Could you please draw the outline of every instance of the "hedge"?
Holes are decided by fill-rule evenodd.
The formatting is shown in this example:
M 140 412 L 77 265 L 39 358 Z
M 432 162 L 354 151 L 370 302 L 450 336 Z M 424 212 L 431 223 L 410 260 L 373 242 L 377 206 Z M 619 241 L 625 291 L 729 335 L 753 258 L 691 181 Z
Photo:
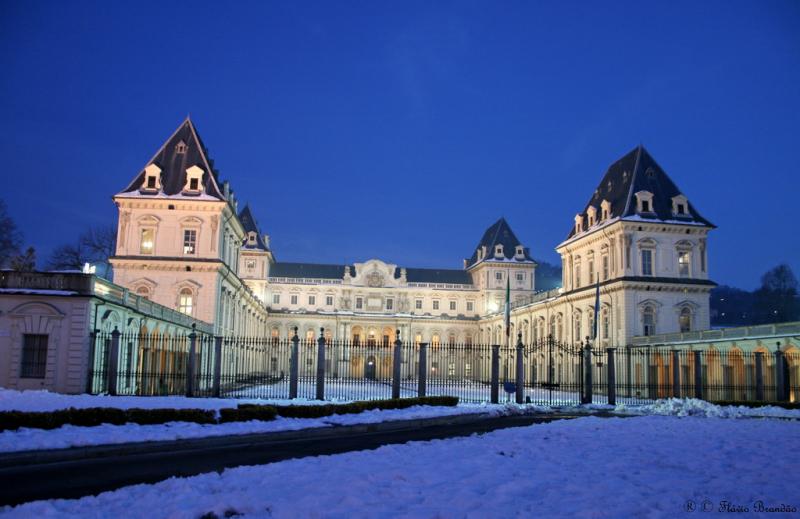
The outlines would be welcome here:
M 152 409 L 86 408 L 80 409 L 72 408 L 47 412 L 0 411 L 0 432 L 22 428 L 54 429 L 65 425 L 84 426 L 95 426 L 103 424 L 122 425 L 128 423 L 151 425 L 177 421 L 204 424 L 229 423 L 254 420 L 267 421 L 273 420 L 277 415 L 289 418 L 316 418 L 340 414 L 354 414 L 369 410 L 401 409 L 419 405 L 444 406 L 456 406 L 459 398 L 446 396 L 427 397 L 386 400 L 360 401 L 343 404 L 326 404 L 302 406 L 293 405 L 283 406 L 276 406 L 253 404 L 239 404 L 237 408 L 220 408 L 218 419 L 213 410 L 160 408 Z
M 302 405 L 276 406 L 277 414 L 282 417 L 293 418 L 316 418 L 338 414 L 355 414 L 370 410 L 379 410 L 402 409 L 418 405 L 441 406 L 456 406 L 459 401 L 458 397 L 444 396 L 434 396 L 430 397 L 409 398 L 386 400 L 359 401 L 343 404 L 332 404 L 301 406 Z M 240 404 L 240 408 L 258 406 L 255 404 Z

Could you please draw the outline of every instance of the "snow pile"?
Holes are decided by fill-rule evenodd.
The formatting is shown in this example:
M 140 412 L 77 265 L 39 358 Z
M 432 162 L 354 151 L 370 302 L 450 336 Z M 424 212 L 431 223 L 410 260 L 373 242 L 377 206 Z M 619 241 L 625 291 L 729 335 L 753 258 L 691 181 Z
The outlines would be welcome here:
M 628 406 L 624 404 L 618 404 L 615 409 L 616 412 L 628 414 L 649 415 L 663 415 L 684 417 L 689 416 L 696 416 L 718 418 L 756 418 L 760 417 L 783 418 L 791 418 L 800 419 L 800 410 L 791 410 L 773 406 L 767 406 L 752 408 L 744 406 L 722 406 L 710 403 L 706 401 L 692 398 L 685 399 L 675 398 L 671 398 L 656 401 L 652 404 L 633 406 Z
M 279 518 L 308 517 L 687 517 L 699 514 L 704 505 L 717 512 L 725 501 L 755 510 L 759 500 L 767 507 L 790 506 L 800 510 L 795 478 L 779 476 L 795 473 L 800 460 L 800 450 L 788 447 L 800 433 L 800 422 L 776 420 L 713 420 L 664 416 L 648 416 L 632 418 L 584 418 L 503 430 L 468 437 L 385 446 L 378 449 L 291 460 L 262 466 L 241 467 L 189 478 L 174 478 L 152 485 L 136 485 L 78 500 L 39 501 L 0 511 L 13 518 L 46 517 L 103 517 L 196 518 L 208 513 Z

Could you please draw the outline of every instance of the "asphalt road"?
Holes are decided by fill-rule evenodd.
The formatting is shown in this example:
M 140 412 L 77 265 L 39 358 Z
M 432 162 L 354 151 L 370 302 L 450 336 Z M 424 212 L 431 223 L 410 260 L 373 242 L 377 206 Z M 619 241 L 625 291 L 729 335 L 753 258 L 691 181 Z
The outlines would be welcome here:
M 154 483 L 174 476 L 185 477 L 238 466 L 264 464 L 290 459 L 378 448 L 383 445 L 464 436 L 512 427 L 516 427 L 576 417 L 572 415 L 530 415 L 486 418 L 454 417 L 442 425 L 442 420 L 417 420 L 408 422 L 323 428 L 310 433 L 266 434 L 154 443 L 131 448 L 124 446 L 62 450 L 29 455 L 0 457 L 0 505 L 12 505 L 35 500 L 58 498 L 76 498 L 139 483 Z

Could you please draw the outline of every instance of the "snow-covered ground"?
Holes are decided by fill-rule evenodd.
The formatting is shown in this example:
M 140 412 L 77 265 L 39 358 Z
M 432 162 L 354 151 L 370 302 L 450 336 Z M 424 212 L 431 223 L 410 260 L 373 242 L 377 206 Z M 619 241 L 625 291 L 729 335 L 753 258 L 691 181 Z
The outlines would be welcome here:
M 707 507 L 716 512 L 727 504 L 749 508 L 748 516 L 790 517 L 798 514 L 753 513 L 759 506 L 800 508 L 800 499 L 794 478 L 800 459 L 797 439 L 800 435 L 800 422 L 779 420 L 737 420 L 697 417 L 647 416 L 632 418 L 584 418 L 503 430 L 469 437 L 385 446 L 374 450 L 292 460 L 261 466 L 242 467 L 188 478 L 173 478 L 154 485 L 136 485 L 78 500 L 41 501 L 0 510 L 6 517 L 142 517 L 197 518 L 211 511 L 221 517 L 236 513 L 259 518 L 329 517 L 334 518 L 383 517 L 693 517 Z
M 299 419 L 278 417 L 274 420 L 266 422 L 258 421 L 224 423 L 215 425 L 178 422 L 154 425 L 140 425 L 136 424 L 114 425 L 107 424 L 91 427 L 80 427 L 68 425 L 52 430 L 22 428 L 18 430 L 0 432 L 0 453 L 126 443 L 152 441 L 163 441 L 215 436 L 236 435 L 294 430 L 318 427 L 359 424 L 482 413 L 496 415 L 516 412 L 516 406 L 486 405 L 475 404 L 455 407 L 435 406 L 417 406 L 396 410 L 373 410 L 356 414 L 334 415 L 328 417 Z

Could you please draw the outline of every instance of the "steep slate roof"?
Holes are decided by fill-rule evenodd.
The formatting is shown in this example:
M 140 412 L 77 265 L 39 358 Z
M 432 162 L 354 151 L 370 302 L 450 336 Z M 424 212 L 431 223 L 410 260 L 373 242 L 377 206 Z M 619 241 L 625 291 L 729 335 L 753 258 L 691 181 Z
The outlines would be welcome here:
M 689 200 L 687 204 L 688 216 L 677 216 L 672 214 L 672 198 L 683 193 L 656 162 L 643 146 L 640 145 L 610 165 L 597 188 L 581 213 L 585 218 L 589 207 L 593 205 L 600 216 L 602 200 L 608 200 L 611 205 L 611 213 L 608 218 L 636 219 L 658 221 L 669 221 L 673 223 L 699 224 L 714 227 L 712 223 L 702 217 Z M 653 193 L 652 213 L 638 214 L 635 194 L 640 191 L 648 191 Z M 566 239 L 575 235 L 575 224 Z
M 322 279 L 343 279 L 345 269 L 344 265 L 300 263 L 276 262 L 270 268 L 269 277 L 307 278 Z M 351 266 L 351 273 L 355 270 Z
M 208 153 L 191 120 L 188 116 L 174 133 L 167 140 L 127 187 L 118 194 L 133 193 L 138 193 L 143 184 L 145 174 L 144 169 L 151 164 L 157 165 L 161 170 L 161 181 L 162 189 L 160 193 L 150 196 L 178 196 L 190 198 L 195 195 L 181 193 L 186 183 L 186 170 L 192 166 L 199 166 L 204 172 L 201 180 L 205 190 L 202 194 L 221 200 L 226 200 L 218 184 L 218 172 L 213 169 L 213 161 L 208 159 Z M 181 141 L 186 145 L 185 153 L 178 153 L 176 148 Z
M 256 232 L 256 245 L 250 245 L 247 236 L 245 236 L 242 246 L 247 249 L 258 249 L 268 251 L 269 249 L 263 239 L 261 232 L 248 204 L 247 203 L 238 216 L 238 217 L 246 233 Z
M 346 265 L 340 265 L 278 262 L 271 265 L 269 277 L 305 278 L 322 279 L 343 279 Z M 473 285 L 471 276 L 466 270 L 448 269 L 406 268 L 406 276 L 407 282 L 460 284 Z M 401 266 L 395 270 L 395 279 L 399 279 L 401 272 Z M 350 265 L 351 273 L 354 277 L 357 273 L 354 266 Z
M 535 260 L 530 256 L 528 247 L 524 247 L 524 259 L 515 259 L 516 247 L 521 244 L 504 218 L 502 217 L 486 230 L 468 262 L 468 269 L 478 263 L 478 259 L 477 250 L 486 245 L 486 257 L 481 261 L 489 261 L 496 260 L 494 254 L 495 246 L 499 244 L 503 244 L 503 254 L 506 260 L 511 260 L 519 262 L 532 262 Z
M 452 269 L 407 268 L 406 269 L 406 278 L 407 282 L 425 283 L 436 283 L 459 284 L 472 285 L 473 283 L 471 275 L 466 270 Z M 396 272 L 396 278 L 400 275 L 399 267 Z

